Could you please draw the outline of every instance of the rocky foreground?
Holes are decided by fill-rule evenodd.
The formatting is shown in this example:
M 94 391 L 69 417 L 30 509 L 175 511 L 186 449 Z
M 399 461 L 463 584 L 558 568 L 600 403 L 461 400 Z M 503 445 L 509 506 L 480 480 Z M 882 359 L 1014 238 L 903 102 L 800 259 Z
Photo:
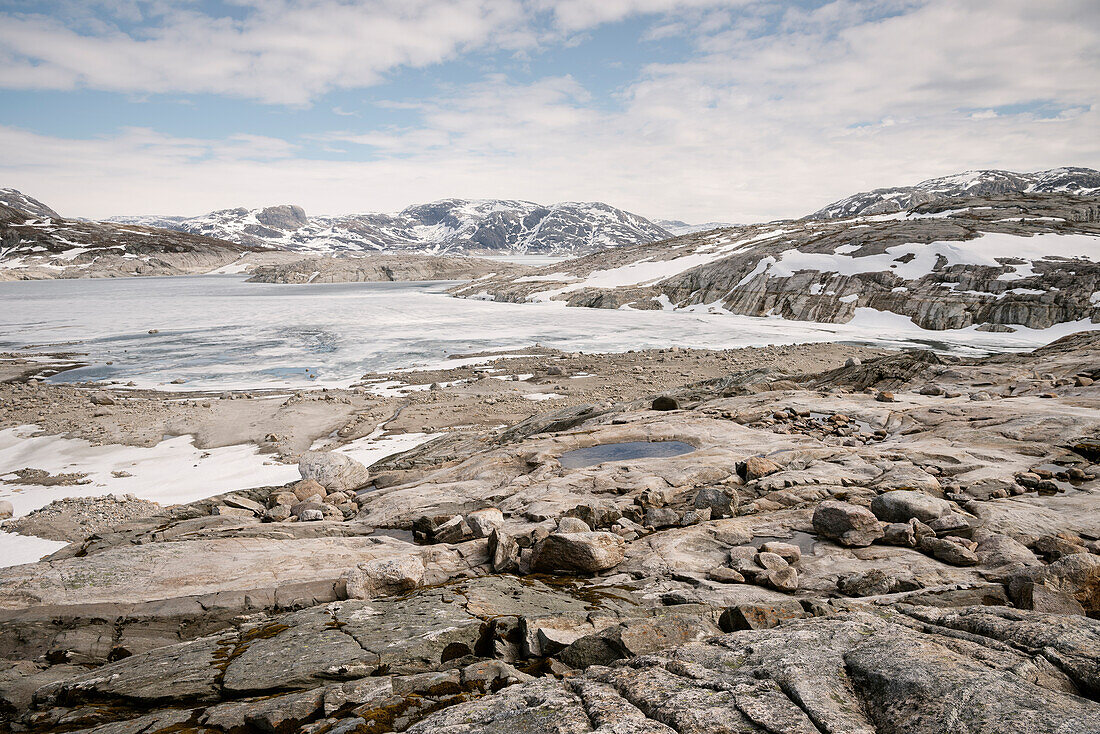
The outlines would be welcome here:
M 339 454 L 304 453 L 298 483 L 237 492 L 115 523 L 41 562 L 0 570 L 0 699 L 6 726 L 15 731 L 180 732 L 719 732 L 1100 732 L 1100 472 L 1100 332 L 1070 336 L 1029 354 L 963 361 L 922 353 L 891 354 L 801 374 L 769 368 L 729 369 L 713 378 L 635 400 L 572 404 L 501 429 L 449 434 L 368 469 Z

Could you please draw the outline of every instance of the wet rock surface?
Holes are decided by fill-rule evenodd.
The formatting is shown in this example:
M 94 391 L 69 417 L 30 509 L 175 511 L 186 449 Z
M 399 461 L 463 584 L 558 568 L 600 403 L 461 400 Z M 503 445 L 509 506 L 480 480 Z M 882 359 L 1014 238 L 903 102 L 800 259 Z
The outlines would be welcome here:
M 339 487 L 344 473 L 306 470 L 298 483 L 233 492 L 99 529 L 42 562 L 0 570 L 0 718 L 14 730 L 128 732 L 563 732 L 1094 732 L 1100 721 L 1100 468 L 1086 438 L 1100 431 L 1100 389 L 1068 378 L 1099 371 L 1100 335 L 1080 333 L 1028 354 L 966 360 L 908 354 L 873 357 L 821 373 L 769 375 L 749 370 L 661 392 L 677 400 L 678 410 L 652 411 L 653 393 L 607 407 L 559 410 L 478 441 L 421 449 L 401 458 L 410 469 L 351 471 L 364 492 Z M 641 456 L 567 468 L 559 459 L 571 451 L 615 443 L 683 441 L 695 450 L 675 456 Z M 970 400 L 978 387 L 998 398 Z

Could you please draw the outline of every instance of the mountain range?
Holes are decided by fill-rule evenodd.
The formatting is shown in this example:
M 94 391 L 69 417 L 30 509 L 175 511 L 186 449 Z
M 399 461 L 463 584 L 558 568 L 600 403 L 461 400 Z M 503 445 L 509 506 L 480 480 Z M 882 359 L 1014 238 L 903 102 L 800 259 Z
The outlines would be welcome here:
M 226 209 L 195 217 L 113 217 L 112 222 L 150 226 L 212 237 L 248 246 L 263 246 L 310 253 L 413 252 L 439 254 L 503 254 L 578 255 L 614 247 L 652 242 L 673 236 L 672 232 L 644 218 L 600 202 L 569 202 L 546 206 L 526 201 L 448 199 L 406 208 L 397 214 L 360 214 L 340 216 L 309 216 L 298 206 L 285 205 L 256 209 Z

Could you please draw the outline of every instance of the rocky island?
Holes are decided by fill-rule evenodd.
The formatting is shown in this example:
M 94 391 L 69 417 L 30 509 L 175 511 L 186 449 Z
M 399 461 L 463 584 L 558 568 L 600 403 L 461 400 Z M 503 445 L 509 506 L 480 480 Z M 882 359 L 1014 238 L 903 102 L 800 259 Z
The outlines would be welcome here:
M 516 379 L 480 379 L 468 366 L 423 375 L 434 387 L 384 402 L 353 389 L 297 398 L 223 395 L 182 401 L 88 387 L 37 385 L 24 369 L 6 386 L 7 426 L 59 399 L 114 413 L 54 424 L 51 431 L 82 433 L 99 420 L 113 437 L 198 420 L 203 401 L 269 426 L 282 419 L 289 434 L 268 436 L 273 454 L 297 463 L 299 479 L 168 507 L 115 500 L 46 509 L 75 520 L 69 545 L 40 562 L 0 570 L 0 716 L 11 731 L 180 732 L 724 732 L 1097 731 L 1100 720 L 1100 391 L 1100 332 L 1071 335 L 1030 353 L 972 359 L 831 345 L 712 352 L 672 349 L 610 356 L 531 352 L 506 368 Z M 367 467 L 332 448 L 372 430 L 379 420 L 390 430 L 431 430 L 436 437 Z M 547 406 L 520 396 L 533 390 L 562 392 L 562 402 Z M 329 430 L 336 441 L 313 452 L 313 437 Z M 113 521 L 95 520 L 117 503 Z

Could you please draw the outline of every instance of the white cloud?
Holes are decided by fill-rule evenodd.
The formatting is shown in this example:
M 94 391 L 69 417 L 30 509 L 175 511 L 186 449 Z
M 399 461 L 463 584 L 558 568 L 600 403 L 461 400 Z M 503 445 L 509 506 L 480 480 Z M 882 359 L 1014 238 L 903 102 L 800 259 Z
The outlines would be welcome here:
M 470 46 L 518 47 L 532 42 L 522 24 L 525 16 L 520 0 L 364 0 L 348 3 L 331 0 L 269 0 L 237 4 L 252 6 L 242 20 L 201 14 L 188 2 L 164 3 L 140 31 L 127 32 L 95 15 L 66 23 L 51 16 L 31 14 L 0 16 L 0 87 L 20 89 L 73 89 L 82 87 L 125 92 L 215 93 L 284 104 L 304 104 L 327 90 L 376 84 L 386 72 L 399 66 L 421 67 L 445 61 Z
M 596 198 L 652 217 L 740 221 L 799 216 L 856 190 L 908 183 L 973 167 L 1033 170 L 1061 165 L 1100 165 L 1100 22 L 1087 0 L 972 0 L 964 4 L 945 0 L 838 0 L 814 11 L 756 5 L 739 14 L 655 0 L 585 4 L 563 0 L 538 6 L 565 29 L 577 29 L 630 13 L 680 8 L 683 12 L 656 21 L 654 37 L 677 33 L 696 45 L 696 53 L 679 63 L 653 64 L 611 98 L 596 98 L 573 76 L 553 76 L 521 84 L 497 74 L 430 98 L 391 104 L 420 116 L 415 126 L 333 131 L 310 140 L 235 139 L 219 141 L 168 138 L 146 130 L 129 130 L 106 140 L 72 141 L 0 129 L 0 179 L 75 215 L 160 212 L 196 213 L 217 207 L 291 202 L 317 212 L 393 210 L 415 202 L 450 196 L 526 198 L 543 202 Z M 319 140 L 333 151 L 352 151 L 347 160 L 307 160 L 296 145 Z M 293 82 L 295 100 L 334 81 L 319 72 Z M 537 36 L 529 24 L 503 20 L 513 39 Z M 420 51 L 420 59 L 458 51 Z M 347 52 L 337 49 L 331 54 L 339 67 Z M 350 160 L 368 153 L 370 162 Z

